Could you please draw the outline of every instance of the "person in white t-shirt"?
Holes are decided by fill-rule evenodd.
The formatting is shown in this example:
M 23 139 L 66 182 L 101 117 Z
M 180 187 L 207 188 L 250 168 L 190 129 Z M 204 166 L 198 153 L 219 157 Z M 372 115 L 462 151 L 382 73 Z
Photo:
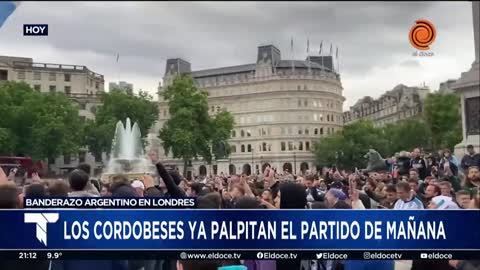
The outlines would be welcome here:
M 424 209 L 423 203 L 414 195 L 408 182 L 399 182 L 396 186 L 397 194 L 398 198 L 399 198 L 395 204 L 394 209 L 397 210 L 407 210 Z

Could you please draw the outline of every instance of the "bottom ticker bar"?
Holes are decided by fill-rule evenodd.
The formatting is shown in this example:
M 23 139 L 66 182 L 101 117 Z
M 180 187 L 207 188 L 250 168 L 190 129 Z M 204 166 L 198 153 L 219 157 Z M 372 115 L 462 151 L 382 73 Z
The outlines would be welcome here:
M 420 251 L 414 250 L 394 250 L 386 251 L 372 250 L 368 251 L 352 250 L 331 251 L 321 250 L 238 250 L 227 251 L 199 250 L 184 251 L 172 250 L 168 251 L 148 250 L 56 250 L 49 251 L 39 250 L 22 251 L 2 250 L 0 253 L 0 260 L 141 260 L 145 259 L 198 260 L 241 260 L 245 259 L 266 260 L 306 260 L 310 259 L 327 260 L 451 260 L 469 260 L 480 259 L 480 250 L 424 250 Z

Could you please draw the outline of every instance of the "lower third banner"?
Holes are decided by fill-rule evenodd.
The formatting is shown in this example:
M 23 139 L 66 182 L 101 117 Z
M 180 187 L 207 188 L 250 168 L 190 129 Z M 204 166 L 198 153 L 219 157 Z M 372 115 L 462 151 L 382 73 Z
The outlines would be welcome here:
M 201 210 L 73 210 L 0 210 L 0 250 L 83 250 L 87 249 L 104 250 L 259 250 L 435 250 L 480 250 L 480 211 L 457 210 L 453 211 L 429 210 L 396 211 L 390 210 Z

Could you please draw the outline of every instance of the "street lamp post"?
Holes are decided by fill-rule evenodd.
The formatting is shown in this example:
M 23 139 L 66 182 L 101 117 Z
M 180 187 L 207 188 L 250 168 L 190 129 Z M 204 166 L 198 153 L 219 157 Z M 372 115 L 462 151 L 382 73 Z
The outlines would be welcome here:
M 296 148 L 297 150 L 296 145 L 294 145 L 294 151 L 293 155 L 294 159 L 294 175 L 296 175 Z
M 251 148 L 252 152 L 252 165 L 250 173 L 252 175 L 255 168 L 254 165 L 254 147 Z

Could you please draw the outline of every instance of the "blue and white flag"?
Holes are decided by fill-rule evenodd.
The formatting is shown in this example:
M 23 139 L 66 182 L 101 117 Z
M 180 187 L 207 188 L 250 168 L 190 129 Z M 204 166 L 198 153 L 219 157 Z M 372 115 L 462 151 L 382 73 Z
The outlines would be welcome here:
M 7 19 L 15 10 L 19 5 L 21 3 L 18 1 L 4 1 L 0 2 L 0 29 L 4 23 Z

